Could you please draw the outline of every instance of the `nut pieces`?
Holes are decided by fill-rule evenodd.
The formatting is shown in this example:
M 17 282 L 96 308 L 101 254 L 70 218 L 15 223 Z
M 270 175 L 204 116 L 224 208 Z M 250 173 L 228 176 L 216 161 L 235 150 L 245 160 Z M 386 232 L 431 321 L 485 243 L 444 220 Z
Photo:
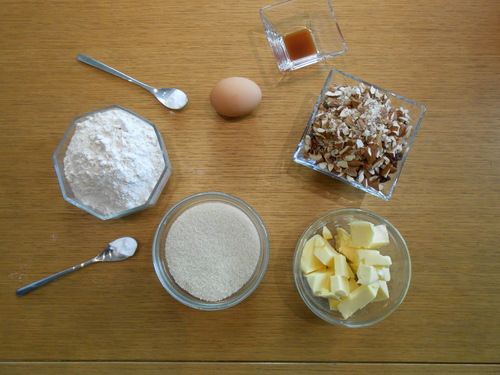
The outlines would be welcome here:
M 309 133 L 305 136 L 304 157 L 311 160 L 322 169 L 329 171 L 351 182 L 356 182 L 366 187 L 370 187 L 379 191 L 383 190 L 383 183 L 391 179 L 390 175 L 396 172 L 411 133 L 410 117 L 407 109 L 402 108 L 392 109 L 389 97 L 372 86 L 368 87 L 362 83 L 357 86 L 344 86 L 337 84 L 333 85 L 326 91 L 323 102 L 319 106 Z

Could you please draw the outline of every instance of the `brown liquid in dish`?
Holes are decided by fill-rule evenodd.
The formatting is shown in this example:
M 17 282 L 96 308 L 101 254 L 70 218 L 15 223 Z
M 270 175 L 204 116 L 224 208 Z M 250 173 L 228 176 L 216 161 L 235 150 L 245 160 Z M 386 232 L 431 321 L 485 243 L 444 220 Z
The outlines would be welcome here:
M 283 35 L 283 40 L 289 56 L 291 60 L 295 60 L 316 54 L 318 52 L 315 44 L 310 29 L 304 28 L 297 31 Z

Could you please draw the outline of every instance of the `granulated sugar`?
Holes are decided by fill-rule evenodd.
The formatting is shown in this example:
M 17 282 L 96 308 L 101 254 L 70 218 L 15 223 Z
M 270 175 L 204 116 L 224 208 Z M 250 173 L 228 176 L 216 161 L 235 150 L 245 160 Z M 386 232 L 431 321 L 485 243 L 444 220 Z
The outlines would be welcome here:
M 251 277 L 254 272 L 260 256 L 260 240 L 256 227 L 245 213 L 232 205 L 220 202 L 204 202 L 188 209 L 178 217 L 172 225 L 166 239 L 166 257 L 170 272 L 178 285 L 192 295 L 203 300 L 213 302 L 219 301 L 230 296 L 239 290 Z

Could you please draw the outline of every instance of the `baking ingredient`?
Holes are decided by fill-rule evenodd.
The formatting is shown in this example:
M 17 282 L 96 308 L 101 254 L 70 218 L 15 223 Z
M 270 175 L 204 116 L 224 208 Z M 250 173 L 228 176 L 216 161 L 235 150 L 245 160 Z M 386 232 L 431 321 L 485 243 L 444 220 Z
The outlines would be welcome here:
M 163 154 L 156 134 L 152 126 L 143 120 L 120 108 L 113 108 L 106 111 L 92 114 L 77 123 L 75 132 L 72 137 L 64 158 L 64 173 L 75 196 L 79 201 L 104 215 L 112 215 L 144 204 L 154 188 L 165 166 Z
M 382 191 L 384 187 L 383 183 L 391 180 L 391 176 L 398 171 L 398 164 L 407 148 L 412 131 L 411 119 L 408 110 L 402 107 L 398 108 L 392 107 L 388 96 L 372 86 L 369 87 L 361 83 L 357 86 L 346 86 L 338 84 L 331 85 L 326 92 L 317 110 L 312 124 L 304 142 L 304 157 L 319 167 L 347 180 L 352 183 Z
M 134 255 L 137 248 L 137 242 L 134 238 L 128 237 L 124 237 L 117 239 L 110 243 L 109 245 L 112 250 L 117 253 L 124 256 L 129 257 L 130 257 Z
M 301 259 L 301 269 L 304 274 L 308 274 L 315 271 L 322 270 L 325 268 L 325 265 L 314 255 L 316 240 L 317 237 L 322 237 L 319 235 L 315 235 L 307 241 L 303 249 Z
M 386 229 L 385 225 L 380 225 L 376 226 L 372 223 L 364 221 L 354 221 L 349 224 L 350 227 L 351 241 L 353 247 L 364 248 L 369 249 L 378 248 L 385 245 L 389 243 L 388 233 Z
M 348 295 L 345 299 L 340 301 L 337 307 L 339 311 L 346 320 L 349 317 L 354 313 L 360 309 L 364 308 L 367 304 L 373 301 L 377 295 L 378 291 L 378 285 L 361 285 L 361 286 Z
M 303 28 L 293 32 L 288 33 L 283 36 L 283 41 L 288 55 L 291 60 L 296 60 L 313 55 L 318 53 L 312 34 L 310 29 L 306 28 Z
M 257 229 L 249 217 L 240 209 L 230 204 L 221 202 L 202 202 L 183 211 L 173 223 L 168 233 L 165 244 L 165 254 L 169 270 L 178 285 L 196 298 L 206 301 L 214 302 L 222 300 L 232 295 L 244 286 L 252 276 L 260 257 L 260 239 Z
M 218 113 L 224 116 L 231 117 L 240 117 L 249 114 L 257 108 L 262 98 L 262 93 L 260 88 L 256 83 L 249 79 L 241 77 L 229 77 L 221 80 L 211 89 L 210 98 L 211 104 Z
M 350 223 L 351 234 L 341 227 L 336 227 L 335 248 L 331 246 L 327 239 L 331 236 L 331 232 L 325 225 L 321 231 L 326 237 L 316 234 L 307 241 L 304 247 L 301 258 L 301 269 L 314 295 L 328 299 L 330 310 L 339 311 L 345 319 L 364 307 L 371 302 L 384 300 L 389 298 L 389 292 L 387 282 L 391 280 L 389 268 L 392 264 L 391 257 L 381 254 L 379 250 L 373 249 L 374 245 L 383 246 L 389 243 L 388 231 L 385 225 L 377 225 L 364 221 L 355 221 Z

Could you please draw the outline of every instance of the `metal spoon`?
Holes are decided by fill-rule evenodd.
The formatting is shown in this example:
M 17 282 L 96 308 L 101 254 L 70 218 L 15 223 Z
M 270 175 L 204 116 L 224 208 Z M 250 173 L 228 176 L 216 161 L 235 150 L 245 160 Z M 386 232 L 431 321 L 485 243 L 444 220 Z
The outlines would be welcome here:
M 111 74 L 135 84 L 145 89 L 151 93 L 166 107 L 173 110 L 178 110 L 183 108 L 187 104 L 188 98 L 184 92 L 175 88 L 155 88 L 145 84 L 121 72 L 98 61 L 88 56 L 81 54 L 77 55 L 77 59 L 82 62 L 104 71 Z
M 123 237 L 112 242 L 97 256 L 89 260 L 77 265 L 40 280 L 21 288 L 16 291 L 17 296 L 23 296 L 38 288 L 51 282 L 63 276 L 89 265 L 99 262 L 108 262 L 121 261 L 133 256 L 137 247 L 137 243 L 136 240 L 130 237 Z M 120 247 L 115 244 L 122 244 L 125 240 L 127 244 L 127 253 L 120 249 Z

